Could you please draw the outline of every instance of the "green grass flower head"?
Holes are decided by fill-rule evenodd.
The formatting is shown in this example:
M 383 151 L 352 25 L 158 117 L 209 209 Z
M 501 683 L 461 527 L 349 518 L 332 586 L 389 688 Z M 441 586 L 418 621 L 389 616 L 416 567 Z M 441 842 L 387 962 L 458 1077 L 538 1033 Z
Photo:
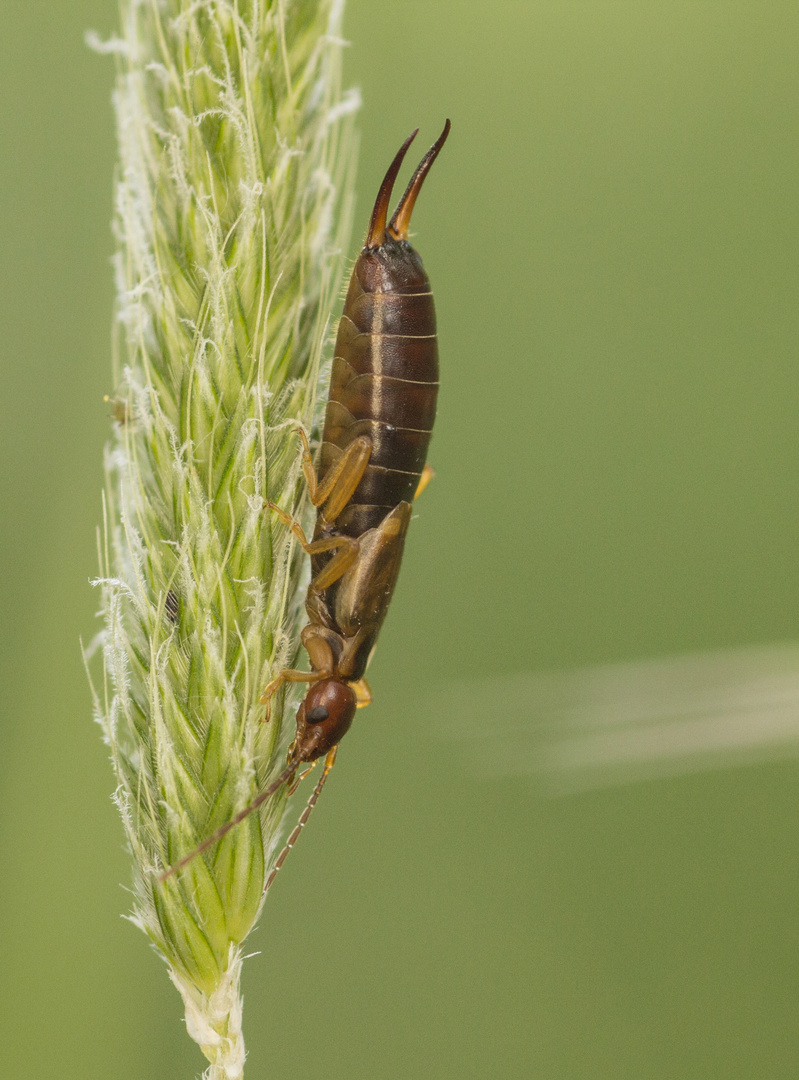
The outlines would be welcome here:
M 292 548 L 284 526 L 263 510 L 267 498 L 287 508 L 295 504 L 300 473 L 296 423 L 313 426 L 319 373 L 348 230 L 348 198 L 354 155 L 352 120 L 358 98 L 341 92 L 340 0 L 123 0 L 121 37 L 99 46 L 119 58 L 115 100 L 120 152 L 115 211 L 118 297 L 113 441 L 108 450 L 105 527 L 101 542 L 104 684 L 94 697 L 118 779 L 116 797 L 135 862 L 135 920 L 160 951 L 185 1002 L 188 1030 L 212 1063 L 208 1075 L 218 1080 L 242 1076 L 244 1062 L 239 985 L 243 942 L 261 909 L 265 878 L 279 849 L 286 794 L 280 791 L 210 851 L 161 884 L 157 876 L 243 808 L 283 768 L 293 731 L 293 708 L 263 724 L 262 690 L 274 673 L 295 658 L 306 564 Z

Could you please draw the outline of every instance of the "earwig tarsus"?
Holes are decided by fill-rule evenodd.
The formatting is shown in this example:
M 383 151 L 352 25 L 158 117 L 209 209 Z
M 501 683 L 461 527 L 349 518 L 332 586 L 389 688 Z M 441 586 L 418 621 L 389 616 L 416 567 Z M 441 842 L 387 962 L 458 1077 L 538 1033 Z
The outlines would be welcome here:
M 425 464 L 438 393 L 438 357 L 433 296 L 420 258 L 408 240 L 409 222 L 419 191 L 450 131 L 450 120 L 415 171 L 390 222 L 386 221 L 393 185 L 416 130 L 405 141 L 392 162 L 379 189 L 364 246 L 354 266 L 336 342 L 320 459 L 321 480 L 317 477 L 307 436 L 302 428 L 303 471 L 318 520 L 310 543 L 299 523 L 272 502 L 266 506 L 288 525 L 312 561 L 312 578 L 306 598 L 308 623 L 300 634 L 312 671 L 283 670 L 268 684 L 261 700 L 266 704 L 283 683 L 307 682 L 311 685 L 297 713 L 296 732 L 287 767 L 258 797 L 191 853 L 160 876 L 166 878 L 216 842 L 291 779 L 300 765 L 326 756 L 325 769 L 298 824 L 268 877 L 267 889 L 308 818 L 334 761 L 338 744 L 351 725 L 356 708 L 372 700 L 364 675 L 398 577 L 413 500 L 431 472 Z

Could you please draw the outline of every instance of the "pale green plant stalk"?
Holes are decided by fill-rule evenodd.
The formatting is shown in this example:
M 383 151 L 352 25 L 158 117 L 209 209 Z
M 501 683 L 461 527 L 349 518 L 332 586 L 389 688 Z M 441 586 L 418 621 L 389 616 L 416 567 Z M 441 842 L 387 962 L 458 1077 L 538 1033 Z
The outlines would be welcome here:
M 312 427 L 321 357 L 346 234 L 340 198 L 354 159 L 351 118 L 358 101 L 340 92 L 341 0 L 122 0 L 122 37 L 98 47 L 119 54 L 115 103 L 121 159 L 116 194 L 118 317 L 116 434 L 107 456 L 108 480 L 102 562 L 104 689 L 94 696 L 118 780 L 116 795 L 134 862 L 134 918 L 166 961 L 185 1003 L 187 1028 L 208 1058 L 212 1080 L 232 1080 L 243 1073 L 240 980 L 242 944 L 261 910 L 265 878 L 278 850 L 286 793 L 279 792 L 207 854 L 161 884 L 157 876 L 245 806 L 285 764 L 294 709 L 264 725 L 259 696 L 272 675 L 295 657 L 306 560 L 293 555 L 285 528 L 263 509 L 266 498 L 291 508 L 300 489 L 297 420 Z

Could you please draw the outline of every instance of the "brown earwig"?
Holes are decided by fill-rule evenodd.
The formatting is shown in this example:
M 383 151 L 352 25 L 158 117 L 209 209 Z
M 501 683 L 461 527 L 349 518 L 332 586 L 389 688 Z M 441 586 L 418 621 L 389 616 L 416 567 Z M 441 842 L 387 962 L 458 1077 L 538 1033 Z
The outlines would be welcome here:
M 390 221 L 387 210 L 398 171 L 417 130 L 408 137 L 392 161 L 378 192 L 364 246 L 354 267 L 337 336 L 321 450 L 321 482 L 317 477 L 307 436 L 299 429 L 303 447 L 303 471 L 317 519 L 311 543 L 298 522 L 272 502 L 266 506 L 287 524 L 312 561 L 312 578 L 306 598 L 308 623 L 300 634 L 312 671 L 283 670 L 267 685 L 261 700 L 266 704 L 283 683 L 312 683 L 297 712 L 295 736 L 286 768 L 259 796 L 191 853 L 160 876 L 165 879 L 224 836 L 293 777 L 299 766 L 326 756 L 325 767 L 306 808 L 266 881 L 267 890 L 306 822 L 333 765 L 338 744 L 349 729 L 357 709 L 372 699 L 364 676 L 398 576 L 413 501 L 431 474 L 426 459 L 438 394 L 438 356 L 433 296 L 420 257 L 408 241 L 409 222 L 419 191 L 451 128 L 447 119 L 443 131 L 417 167 Z

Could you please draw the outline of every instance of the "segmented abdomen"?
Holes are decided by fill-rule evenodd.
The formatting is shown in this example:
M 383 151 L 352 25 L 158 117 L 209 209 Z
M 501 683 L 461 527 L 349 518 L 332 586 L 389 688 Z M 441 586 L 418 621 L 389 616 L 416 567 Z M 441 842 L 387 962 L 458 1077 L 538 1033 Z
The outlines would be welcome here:
M 321 476 L 356 437 L 367 434 L 372 440 L 372 454 L 365 473 L 351 501 L 336 522 L 336 531 L 355 537 L 378 525 L 390 510 L 403 501 L 412 502 L 425 462 L 435 414 L 438 389 L 438 357 L 434 304 L 427 276 L 418 263 L 418 272 L 410 273 L 404 258 L 400 283 L 391 289 L 390 274 L 375 282 L 380 291 L 369 291 L 371 273 L 358 274 L 363 252 L 353 273 L 338 332 L 323 436 Z

